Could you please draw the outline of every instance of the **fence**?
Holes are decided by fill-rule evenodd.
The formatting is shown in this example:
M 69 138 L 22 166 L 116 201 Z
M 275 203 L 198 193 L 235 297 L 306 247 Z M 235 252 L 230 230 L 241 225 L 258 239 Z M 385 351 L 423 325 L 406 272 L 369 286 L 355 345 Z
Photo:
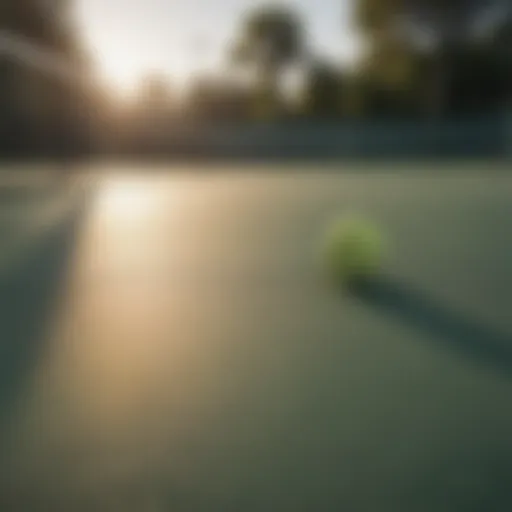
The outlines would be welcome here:
M 490 118 L 439 122 L 385 122 L 330 124 L 326 123 L 248 124 L 226 124 L 208 125 L 183 122 L 176 123 L 158 133 L 153 130 L 147 133 L 145 139 L 154 150 L 155 144 L 166 153 L 181 156 L 233 157 L 238 158 L 384 158 L 504 158 L 511 155 L 512 138 L 508 132 L 506 116 L 495 116 Z

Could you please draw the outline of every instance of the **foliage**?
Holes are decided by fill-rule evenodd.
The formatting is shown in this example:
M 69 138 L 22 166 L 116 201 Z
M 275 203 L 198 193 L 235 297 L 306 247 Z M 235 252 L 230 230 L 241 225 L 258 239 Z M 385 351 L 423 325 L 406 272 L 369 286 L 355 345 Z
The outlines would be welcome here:
M 241 31 L 232 51 L 232 59 L 235 64 L 241 66 L 250 67 L 255 71 L 257 88 L 255 111 L 266 117 L 271 117 L 279 111 L 280 105 L 280 78 L 287 67 L 302 56 L 304 51 L 304 36 L 302 23 L 296 12 L 291 9 L 279 6 L 266 6 L 250 11 L 242 23 Z
M 367 51 L 360 65 L 361 82 L 365 84 L 363 101 L 365 112 L 381 111 L 384 103 L 393 110 L 409 109 L 411 114 L 420 113 L 430 116 L 447 116 L 479 110 L 492 111 L 505 101 L 509 81 L 504 70 L 509 67 L 505 48 L 512 46 L 504 42 L 503 27 L 499 28 L 499 22 L 488 28 L 491 36 L 485 45 L 478 42 L 478 29 L 480 21 L 500 3 L 480 0 L 356 0 L 356 20 L 365 38 Z
M 234 59 L 241 63 L 252 63 L 262 69 L 274 71 L 288 64 L 301 54 L 303 42 L 302 23 L 295 12 L 284 7 L 270 6 L 257 9 L 249 13 L 242 23 L 241 36 L 235 48 Z
M 71 82 L 19 59 L 4 60 L 0 68 L 0 88 L 2 95 L 0 102 L 0 130 L 9 136 L 2 138 L 0 151 L 9 154 L 15 154 L 21 151 L 49 154 L 77 152 L 86 143 L 90 109 L 85 103 L 89 97 L 85 85 L 85 78 L 88 72 L 88 61 L 77 36 L 68 1 L 44 2 L 33 0 L 3 0 L 0 9 L 3 30 L 8 31 L 12 36 L 53 55 L 55 59 L 68 63 L 70 69 L 76 70 L 77 79 Z
M 342 72 L 333 66 L 321 61 L 316 61 L 310 68 L 306 78 L 305 85 L 301 101 L 302 106 L 301 111 L 304 116 L 318 118 L 340 118 L 342 114 L 342 103 L 343 81 Z

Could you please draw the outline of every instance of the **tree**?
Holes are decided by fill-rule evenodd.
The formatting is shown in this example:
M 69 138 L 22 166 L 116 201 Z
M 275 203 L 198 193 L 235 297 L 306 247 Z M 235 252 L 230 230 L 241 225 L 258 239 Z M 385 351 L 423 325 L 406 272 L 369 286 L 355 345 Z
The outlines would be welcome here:
M 397 14 L 402 10 L 403 4 L 403 0 L 356 0 L 355 11 L 356 24 L 359 28 L 367 37 L 372 34 L 386 30 L 395 23 Z
M 301 110 L 307 117 L 334 118 L 338 117 L 342 114 L 343 84 L 342 75 L 340 70 L 327 63 L 320 61 L 315 61 L 307 73 L 303 92 L 301 100 Z
M 499 8 L 500 0 L 358 0 L 356 13 L 359 26 L 366 39 L 368 51 L 364 65 L 372 76 L 371 81 L 375 84 L 385 85 L 392 78 L 397 88 L 400 81 L 404 87 L 408 82 L 418 96 L 416 103 L 422 104 L 429 115 L 438 117 L 449 114 L 462 108 L 461 93 L 471 95 L 471 84 L 464 84 L 469 78 L 467 71 L 475 64 L 489 71 L 490 62 L 494 59 L 492 52 L 484 54 L 474 49 L 475 29 L 484 17 Z M 493 89 L 485 86 L 480 91 Z M 468 104 L 473 101 L 467 96 Z M 495 73 L 490 79 L 496 79 Z
M 14 146 L 19 145 L 24 153 L 34 151 L 44 151 L 48 153 L 75 151 L 86 136 L 87 115 L 91 108 L 83 104 L 87 96 L 84 83 L 88 65 L 85 53 L 77 36 L 73 21 L 70 2 L 66 0 L 47 2 L 32 0 L 3 0 L 0 6 L 0 16 L 4 41 L 18 41 L 51 57 L 41 59 L 37 66 L 38 56 L 32 61 L 13 54 L 8 61 L 4 58 L 0 71 L 0 88 L 3 92 L 0 107 L 0 121 L 3 133 L 8 133 L 9 137 L 3 139 L 4 143 L 0 151 L 18 151 Z M 42 61 L 62 62 L 75 76 L 74 80 L 65 79 Z
M 235 121 L 246 120 L 250 118 L 252 97 L 251 94 L 253 91 L 239 84 L 233 83 L 225 79 L 204 78 L 197 78 L 192 85 L 187 100 L 187 113 L 192 116 L 204 122 Z
M 416 111 L 414 98 L 417 93 L 419 68 L 421 59 L 399 25 L 404 0 L 358 0 L 355 12 L 358 25 L 365 41 L 364 54 L 350 83 L 346 97 L 346 105 L 352 114 L 376 117 L 412 115 Z
M 154 113 L 167 111 L 171 105 L 172 101 L 172 88 L 167 78 L 157 73 L 152 73 L 142 79 L 139 88 L 137 96 L 137 102 L 142 109 L 147 109 Z
M 511 54 L 506 56 L 507 49 L 512 48 L 512 41 L 507 42 L 502 38 L 510 18 L 510 6 L 500 0 L 454 0 L 444 3 L 439 0 L 407 0 L 410 11 L 418 13 L 412 20 L 418 30 L 431 29 L 434 46 L 430 54 L 432 69 L 428 78 L 430 95 L 425 98 L 430 102 L 431 112 L 439 114 L 459 114 L 475 112 L 496 111 L 506 102 L 510 71 Z
M 502 0 L 402 0 L 402 8 L 401 19 L 406 30 L 429 32 L 435 43 L 442 45 L 464 41 L 471 38 L 473 29 L 478 18 L 498 4 Z
M 471 43 L 475 21 L 488 7 L 489 2 L 482 0 L 404 0 L 403 28 L 408 34 L 413 45 L 424 34 L 430 34 L 429 47 L 430 69 L 424 102 L 430 115 L 440 117 L 458 110 L 451 100 L 459 101 L 454 93 L 458 88 L 459 78 L 456 73 L 464 67 L 462 60 L 466 61 L 468 47 Z
M 234 46 L 232 57 L 235 64 L 243 66 L 251 66 L 257 75 L 257 88 L 260 94 L 260 102 L 268 103 L 271 113 L 279 103 L 280 83 L 281 74 L 288 66 L 302 55 L 304 42 L 303 29 L 302 23 L 297 14 L 289 8 L 277 6 L 267 6 L 251 11 L 243 21 L 240 35 Z M 266 105 L 260 103 L 264 110 Z
M 495 49 L 498 60 L 498 64 L 502 67 L 503 72 L 505 76 L 505 87 L 509 101 L 512 101 L 512 8 L 510 8 L 510 12 L 504 15 L 502 21 L 496 31 L 492 40 L 492 45 Z

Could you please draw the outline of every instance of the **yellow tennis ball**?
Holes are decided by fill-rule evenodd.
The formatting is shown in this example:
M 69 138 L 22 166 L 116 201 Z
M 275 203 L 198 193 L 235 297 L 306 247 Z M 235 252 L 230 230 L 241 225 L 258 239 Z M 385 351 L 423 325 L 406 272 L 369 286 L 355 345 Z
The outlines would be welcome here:
M 384 242 L 380 229 L 370 222 L 359 218 L 340 218 L 333 222 L 328 228 L 325 239 L 324 252 L 324 257 L 329 273 L 336 281 L 348 284 L 357 284 L 361 282 L 367 282 L 377 276 L 380 272 L 384 253 Z

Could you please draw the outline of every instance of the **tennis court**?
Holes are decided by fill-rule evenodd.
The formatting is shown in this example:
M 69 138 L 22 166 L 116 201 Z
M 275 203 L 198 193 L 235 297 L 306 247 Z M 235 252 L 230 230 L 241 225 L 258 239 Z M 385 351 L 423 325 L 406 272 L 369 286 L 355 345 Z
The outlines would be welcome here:
M 0 463 L 4 495 L 21 510 L 226 511 L 309 511 L 414 512 L 503 511 L 512 507 L 512 176 L 493 166 L 473 164 L 467 169 L 437 166 L 342 166 L 336 173 L 311 164 L 295 172 L 275 166 L 252 169 L 170 169 L 169 173 L 119 166 L 96 176 L 95 191 L 71 249 L 57 241 L 44 257 L 68 261 L 67 273 L 59 278 L 58 297 L 48 329 L 33 338 L 38 347 L 36 363 L 25 369 L 16 404 L 9 407 L 9 433 L 1 440 L 10 452 Z M 318 265 L 316 250 L 327 221 L 343 212 L 358 212 L 378 222 L 389 241 L 389 258 L 384 269 L 390 286 L 385 294 L 356 299 L 328 285 Z M 1 342 L 10 344 L 4 329 Z

